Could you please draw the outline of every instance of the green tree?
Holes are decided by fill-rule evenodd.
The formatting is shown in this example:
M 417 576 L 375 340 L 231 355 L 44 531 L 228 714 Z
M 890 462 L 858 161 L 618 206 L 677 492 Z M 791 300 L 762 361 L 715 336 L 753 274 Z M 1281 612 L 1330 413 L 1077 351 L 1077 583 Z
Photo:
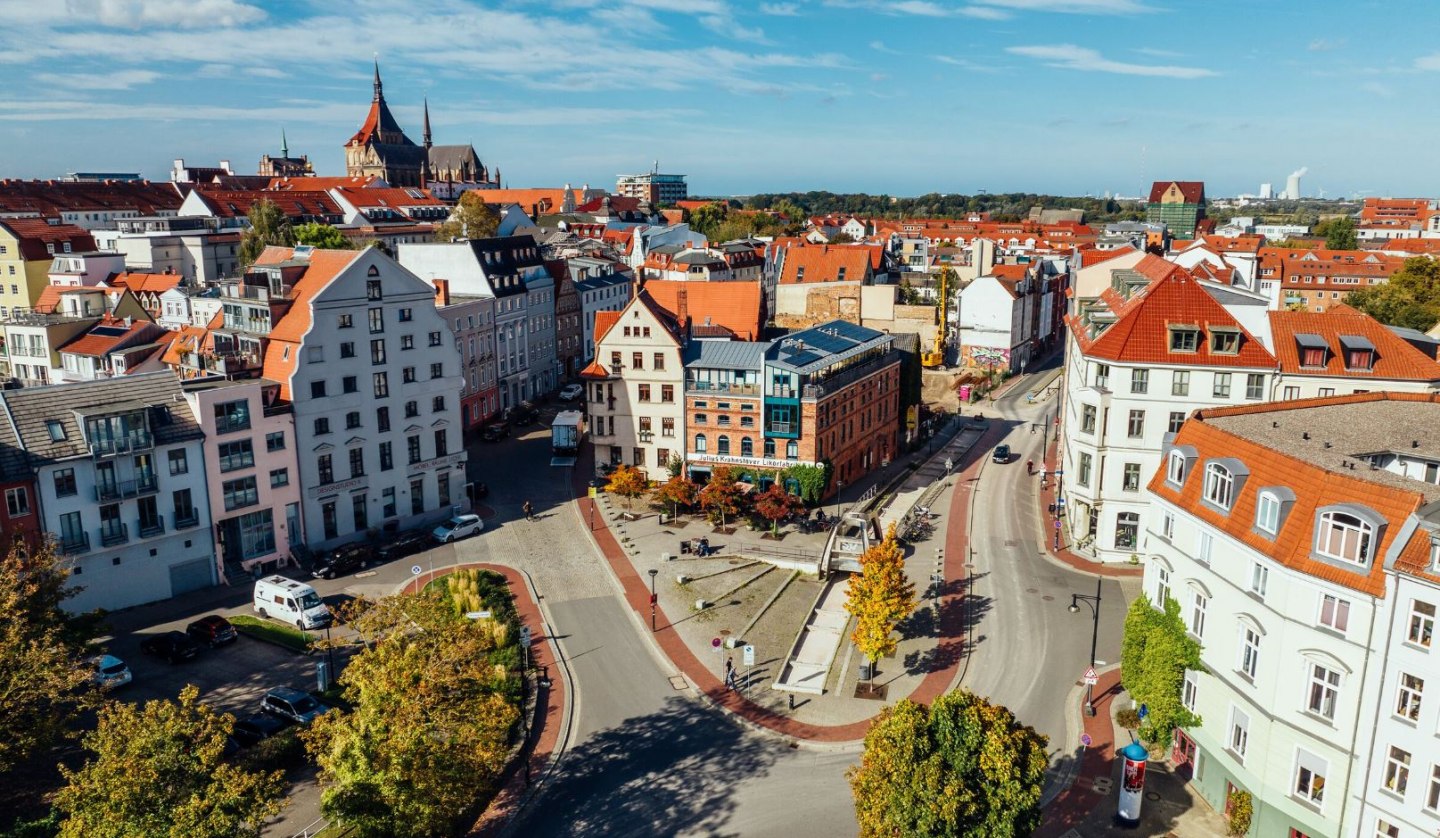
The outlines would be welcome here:
M 1138 597 L 1131 605 L 1126 616 L 1121 653 L 1122 677 L 1125 688 L 1136 703 L 1148 705 L 1149 714 L 1139 733 L 1146 742 L 1166 742 L 1175 728 L 1188 728 L 1199 724 L 1201 719 L 1183 705 L 1182 694 L 1185 670 L 1202 670 L 1200 645 L 1187 631 L 1180 615 L 1180 606 L 1173 598 L 1167 597 L 1163 611 L 1153 607 L 1145 597 Z
M 638 467 L 621 464 L 613 471 L 606 486 L 606 490 L 619 495 L 625 498 L 627 509 L 631 508 L 634 499 L 644 493 L 648 487 L 648 481 L 644 473 Z
M 678 515 L 678 506 L 692 507 L 698 500 L 699 487 L 693 480 L 681 474 L 676 474 L 655 490 L 655 499 L 661 503 L 669 503 L 672 507 L 672 515 Z
M 797 485 L 801 499 L 810 504 L 818 504 L 828 489 L 833 473 L 833 464 L 827 459 L 816 465 L 798 465 L 787 468 L 781 474 L 782 482 L 794 481 Z
M 702 507 L 713 516 L 718 516 L 720 526 L 725 527 L 727 518 L 731 518 L 740 513 L 743 501 L 743 493 L 735 478 L 733 471 L 727 466 L 718 466 L 713 470 L 709 480 L 699 493 L 699 500 Z
M 345 250 L 357 249 L 354 243 L 336 228 L 330 225 L 316 222 L 300 224 L 294 228 L 295 243 L 299 245 L 307 245 L 318 249 Z
M 138 835 L 174 838 L 197 836 L 258 836 L 264 823 L 279 813 L 283 805 L 285 787 L 282 772 L 264 773 L 247 771 L 223 760 L 223 753 L 234 719 L 198 702 L 198 690 L 190 684 L 181 691 L 178 702 L 157 699 L 142 706 L 114 701 L 101 710 L 97 728 L 84 736 L 84 746 L 96 755 L 77 771 L 61 766 L 67 785 L 56 796 L 56 806 L 64 816 L 60 838 L 119 838 Z
M 1387 324 L 1427 331 L 1440 321 L 1440 263 L 1426 256 L 1407 258 L 1401 268 L 1383 284 L 1365 287 L 1351 293 L 1346 300 L 1347 304 L 1364 312 Z
M 778 526 L 780 521 L 790 516 L 805 511 L 805 506 L 801 498 L 788 492 L 778 480 L 771 484 L 767 490 L 755 499 L 754 506 L 756 513 L 772 523 L 772 535 L 778 534 Z
M 79 591 L 65 586 L 68 574 L 49 542 L 29 550 L 17 539 L 0 560 L 0 613 L 6 616 L 0 623 L 0 740 L 0 774 L 9 771 L 19 763 L 69 735 L 71 721 L 79 710 L 95 705 L 97 697 L 91 688 L 94 666 L 85 659 L 86 646 L 96 630 L 95 618 L 71 619 L 63 609 L 64 601 Z
M 315 721 L 303 736 L 320 769 L 322 812 L 354 829 L 358 837 L 451 835 L 459 820 L 493 792 L 505 761 L 509 734 L 519 717 L 515 647 L 507 624 L 495 620 L 458 618 L 440 595 L 429 592 L 387 597 L 358 610 L 354 626 L 368 646 L 351 660 L 340 679 L 351 713 L 329 712 Z
M 1316 237 L 1324 236 L 1326 249 L 1353 250 L 1358 248 L 1355 222 L 1349 215 L 1343 215 L 1327 219 L 1316 225 L 1313 232 Z
M 1031 834 L 1041 821 L 1040 799 L 1047 767 L 1047 738 L 1017 720 L 1009 709 L 993 704 L 965 689 L 940 696 L 929 708 L 906 699 L 882 711 L 866 734 L 861 762 L 848 772 L 861 838 L 891 838 L 895 836 L 930 836 L 934 838 L 1014 838 Z
M 860 558 L 861 573 L 852 574 L 848 582 L 845 608 L 857 621 L 851 638 L 857 648 L 871 663 L 871 673 L 879 659 L 894 652 L 897 646 L 894 631 L 898 624 L 912 613 L 916 606 L 915 585 L 906 577 L 903 551 L 897 542 L 895 525 L 891 524 L 882 541 L 869 547 Z
M 478 190 L 469 190 L 462 194 L 455 208 L 447 220 L 435 229 L 434 236 L 437 241 L 448 241 L 460 239 L 481 239 L 496 236 L 501 219 L 498 211 L 485 202 L 482 192 Z
M 715 239 L 720 226 L 727 220 L 728 210 L 725 205 L 718 203 L 714 203 L 701 206 L 689 212 L 688 221 L 691 229 L 704 235 L 709 239 Z
M 288 247 L 297 244 L 294 231 L 288 219 L 273 201 L 265 198 L 253 204 L 248 214 L 249 227 L 242 235 L 240 249 L 240 263 L 247 268 L 255 262 L 267 246 L 281 246 Z

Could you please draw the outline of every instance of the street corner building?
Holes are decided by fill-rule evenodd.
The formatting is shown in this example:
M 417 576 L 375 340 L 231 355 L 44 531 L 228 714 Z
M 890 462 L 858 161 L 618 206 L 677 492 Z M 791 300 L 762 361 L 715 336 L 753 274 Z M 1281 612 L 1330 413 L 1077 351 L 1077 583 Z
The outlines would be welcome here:
M 1233 790 L 1252 794 L 1255 813 L 1250 835 L 1327 837 L 1433 835 L 1440 812 L 1440 715 L 1434 630 L 1440 582 L 1440 396 L 1427 393 L 1364 393 L 1198 410 L 1164 446 L 1162 466 L 1149 478 L 1148 493 L 1155 511 L 1143 536 L 1144 592 L 1154 605 L 1175 599 L 1187 630 L 1202 645 L 1202 669 L 1185 672 L 1180 699 L 1203 723 L 1173 732 L 1173 756 L 1183 776 L 1219 811 Z

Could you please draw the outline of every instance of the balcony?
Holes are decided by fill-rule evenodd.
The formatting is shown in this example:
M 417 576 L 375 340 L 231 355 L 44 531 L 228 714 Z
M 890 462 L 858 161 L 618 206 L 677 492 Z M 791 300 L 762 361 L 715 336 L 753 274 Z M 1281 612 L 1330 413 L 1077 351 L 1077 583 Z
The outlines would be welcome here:
M 225 434 L 250 429 L 251 423 L 248 412 L 231 414 L 216 418 L 216 434 Z
M 158 480 L 155 474 L 149 474 L 135 480 L 123 481 L 102 482 L 95 487 L 95 499 L 99 502 L 105 502 L 133 498 L 149 494 L 155 494 L 158 490 Z
M 66 536 L 62 535 L 57 538 L 57 548 L 62 555 L 79 555 L 90 551 L 90 541 L 88 533 L 80 532 Z
M 175 529 L 186 529 L 198 525 L 198 510 L 193 507 L 186 510 L 176 510 L 175 515 L 176 518 L 175 523 Z
M 686 381 L 686 393 L 706 395 L 721 395 L 758 396 L 762 394 L 760 384 L 728 383 L 715 383 L 700 381 Z
M 137 531 L 140 538 L 144 538 L 161 534 L 165 531 L 164 518 L 157 515 L 154 519 L 150 520 L 141 519 L 137 520 Z
M 199 356 L 204 369 L 224 375 L 231 375 L 261 368 L 261 359 L 259 355 L 254 353 L 234 352 L 226 353 L 207 353 Z
M 803 387 L 803 399 L 816 399 L 831 395 L 860 380 L 881 371 L 891 364 L 900 362 L 901 353 L 897 350 L 891 350 L 878 356 L 846 368 L 821 380 L 808 383 Z
M 108 457 L 152 449 L 154 445 L 153 435 L 147 430 L 133 430 L 120 437 L 98 437 L 90 441 L 90 450 L 93 457 Z
M 109 526 L 102 526 L 100 533 L 100 539 L 102 546 L 110 546 L 123 543 L 129 540 L 128 526 L 122 523 Z

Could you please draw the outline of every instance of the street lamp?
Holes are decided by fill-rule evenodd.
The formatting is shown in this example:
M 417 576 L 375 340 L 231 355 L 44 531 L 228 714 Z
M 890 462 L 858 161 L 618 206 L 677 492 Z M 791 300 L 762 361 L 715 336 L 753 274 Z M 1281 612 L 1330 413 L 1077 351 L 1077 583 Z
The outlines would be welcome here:
M 1090 668 L 1093 669 L 1095 665 L 1098 636 L 1098 628 L 1099 608 L 1101 601 L 1101 586 L 1104 578 L 1097 576 L 1097 583 L 1096 592 L 1093 596 L 1080 594 L 1072 594 L 1072 601 L 1068 608 L 1071 613 L 1079 613 L 1079 602 L 1085 602 L 1092 611 L 1092 640 L 1090 654 Z M 1093 702 L 1093 684 L 1086 683 L 1086 701 L 1085 714 L 1092 717 L 1096 714 Z
M 651 589 L 650 596 L 652 633 L 657 632 L 656 623 L 657 597 L 655 585 L 655 581 L 659 571 L 652 567 L 648 572 L 650 579 L 650 585 Z

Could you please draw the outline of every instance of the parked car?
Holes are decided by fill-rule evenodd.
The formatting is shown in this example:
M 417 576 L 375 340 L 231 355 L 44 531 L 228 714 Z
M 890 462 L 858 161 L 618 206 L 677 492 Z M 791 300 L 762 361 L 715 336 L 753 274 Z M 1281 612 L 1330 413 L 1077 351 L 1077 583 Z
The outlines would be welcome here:
M 102 690 L 109 690 L 132 683 L 133 677 L 127 665 L 120 659 L 109 653 L 90 659 L 95 668 L 93 679 L 95 684 Z
M 142 642 L 140 648 L 143 653 L 163 659 L 173 664 L 192 659 L 199 653 L 199 647 L 186 633 L 178 631 L 170 631 L 163 634 L 150 637 Z
M 573 383 L 567 385 L 559 391 L 558 398 L 565 402 L 575 401 L 581 398 L 584 392 L 584 386 L 578 383 Z
M 252 746 L 281 732 L 288 726 L 289 720 L 280 716 L 261 713 L 257 713 L 245 719 L 238 719 L 234 724 L 231 735 L 238 745 L 245 747 Z
M 996 446 L 993 452 L 993 462 L 1001 464 L 1005 464 L 1009 462 L 1011 457 L 1011 449 L 1009 445 L 1005 444 L 1001 444 Z
M 416 553 L 429 548 L 432 543 L 430 532 L 420 529 L 416 529 L 401 533 L 379 549 L 379 559 L 386 562 Z
M 294 688 L 282 687 L 271 689 L 261 700 L 261 710 L 272 715 L 303 725 L 309 723 L 332 708 L 305 692 Z
M 477 515 L 469 514 L 455 516 L 435 528 L 432 533 L 435 540 L 441 543 L 449 543 L 465 537 L 477 534 L 483 530 L 483 520 Z
M 537 419 L 539 415 L 539 408 L 530 401 L 522 401 L 517 405 L 507 409 L 501 417 L 509 423 L 516 426 L 529 424 Z
M 332 579 L 367 567 L 376 557 L 376 550 L 369 542 L 356 542 L 338 547 L 323 553 L 312 568 L 312 575 L 316 578 Z
M 232 624 L 225 618 L 219 615 L 210 615 L 190 623 L 186 629 L 186 634 L 196 643 L 203 646 L 215 647 L 233 642 L 238 639 L 238 635 Z
M 494 422 L 484 427 L 481 434 L 482 441 L 491 442 L 496 442 L 509 436 L 510 430 L 507 423 L 502 422 Z

